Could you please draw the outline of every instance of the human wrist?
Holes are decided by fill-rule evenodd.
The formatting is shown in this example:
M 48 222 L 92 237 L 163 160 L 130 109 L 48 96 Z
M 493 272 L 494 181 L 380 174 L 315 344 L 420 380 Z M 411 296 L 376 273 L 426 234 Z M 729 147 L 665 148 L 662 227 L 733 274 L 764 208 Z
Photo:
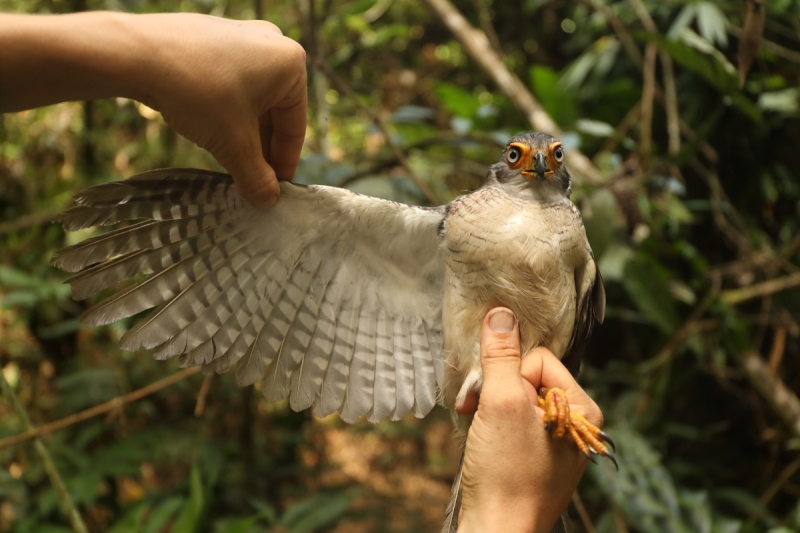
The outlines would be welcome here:
M 501 531 L 511 533 L 547 533 L 551 531 L 557 517 L 548 517 L 549 513 L 541 511 L 537 501 L 531 497 L 520 497 L 518 498 L 505 498 L 501 500 L 483 501 L 480 505 L 473 508 L 463 505 L 459 522 L 458 533 L 470 533 L 492 531 Z

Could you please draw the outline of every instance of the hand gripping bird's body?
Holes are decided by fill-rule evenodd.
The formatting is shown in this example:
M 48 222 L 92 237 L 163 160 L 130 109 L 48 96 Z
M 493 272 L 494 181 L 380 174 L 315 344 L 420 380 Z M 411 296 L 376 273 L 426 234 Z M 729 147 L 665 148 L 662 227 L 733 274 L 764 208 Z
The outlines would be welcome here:
M 438 398 L 453 414 L 463 439 L 470 419 L 455 412 L 469 393 L 481 390 L 479 339 L 482 320 L 491 308 L 503 304 L 519 317 L 522 353 L 544 344 L 575 373 L 594 318 L 601 322 L 606 298 L 578 210 L 569 200 L 570 182 L 559 141 L 541 133 L 513 137 L 489 172 L 485 186 L 440 208 L 420 208 L 381 200 L 330 187 L 281 184 L 281 202 L 265 211 L 244 203 L 228 175 L 188 169 L 159 170 L 88 189 L 76 196 L 77 205 L 59 217 L 69 231 L 131 220 L 143 220 L 64 249 L 54 259 L 55 265 L 78 274 L 69 280 L 76 300 L 140 275 L 148 275 L 89 309 L 81 321 L 93 327 L 156 308 L 121 339 L 123 349 L 154 348 L 157 359 L 180 355 L 183 366 L 202 365 L 205 372 L 235 371 L 237 382 L 243 386 L 259 381 L 267 400 L 288 399 L 293 410 L 311 408 L 320 417 L 336 412 L 348 423 L 364 415 L 373 423 L 390 416 L 394 421 L 411 411 L 419 418 L 430 411 Z M 582 450 L 605 453 L 596 428 L 574 424 L 555 390 L 542 399 L 547 422 L 559 436 L 568 431 Z M 449 529 L 457 520 L 458 479 L 451 504 Z

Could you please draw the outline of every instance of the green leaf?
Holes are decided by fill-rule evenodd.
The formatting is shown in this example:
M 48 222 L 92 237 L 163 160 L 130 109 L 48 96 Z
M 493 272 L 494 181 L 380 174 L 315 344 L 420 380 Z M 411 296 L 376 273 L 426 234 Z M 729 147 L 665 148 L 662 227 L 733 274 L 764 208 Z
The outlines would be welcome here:
M 183 504 L 185 500 L 183 497 L 175 496 L 164 501 L 151 512 L 145 525 L 142 530 L 142 533 L 160 533 L 168 521 L 176 514 Z
M 286 511 L 279 522 L 286 527 L 289 533 L 305 533 L 314 531 L 332 523 L 339 519 L 358 495 L 357 490 L 330 494 L 318 494 L 295 504 Z
M 144 515 L 145 515 L 149 508 L 149 504 L 139 504 L 129 511 L 119 520 L 112 526 L 108 533 L 141 533 L 141 527 Z
M 218 533 L 245 533 L 260 520 L 264 517 L 260 513 L 252 516 L 239 520 L 228 525 L 222 529 L 220 529 Z
M 542 65 L 535 65 L 530 70 L 530 81 L 532 88 L 542 105 L 558 124 L 564 127 L 571 127 L 580 115 L 573 95 L 559 84 L 559 76 L 554 70 Z
M 445 82 L 440 82 L 434 85 L 434 90 L 439 100 L 448 112 L 454 115 L 466 118 L 475 118 L 478 110 L 481 105 L 478 99 L 471 93 L 455 85 Z
M 175 522 L 171 533 L 193 533 L 197 530 L 203 510 L 203 488 L 198 466 L 194 464 L 191 471 L 190 478 L 190 491 L 189 498 Z
M 656 43 L 664 50 L 678 63 L 684 67 L 700 75 L 719 91 L 728 94 L 738 92 L 738 81 L 736 69 L 719 50 L 718 50 L 708 41 L 690 29 L 686 27 L 681 33 L 678 39 L 669 39 L 662 36 L 644 33 L 636 33 L 645 40 Z
M 665 335 L 669 335 L 677 328 L 679 320 L 675 302 L 669 290 L 665 273 L 652 262 L 640 256 L 626 262 L 622 283 L 631 298 L 642 312 L 656 324 Z

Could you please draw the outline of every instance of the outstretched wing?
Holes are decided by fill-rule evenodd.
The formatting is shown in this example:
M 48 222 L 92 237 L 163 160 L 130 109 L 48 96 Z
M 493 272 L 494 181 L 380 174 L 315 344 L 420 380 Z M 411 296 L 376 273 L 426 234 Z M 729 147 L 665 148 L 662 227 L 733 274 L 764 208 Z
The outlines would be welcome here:
M 89 188 L 76 196 L 77 205 L 58 217 L 68 231 L 132 220 L 141 220 L 59 251 L 53 264 L 77 274 L 68 280 L 76 300 L 134 278 L 138 279 L 87 311 L 81 321 L 88 326 L 104 325 L 155 307 L 151 314 L 136 324 L 120 341 L 123 349 L 155 348 L 154 356 L 162 360 L 180 354 L 182 366 L 202 365 L 204 371 L 221 373 L 233 368 L 239 385 L 248 385 L 260 380 L 263 393 L 272 402 L 288 397 L 293 410 L 312 408 L 321 417 L 337 411 L 347 423 L 365 414 L 372 423 L 389 416 L 396 420 L 411 410 L 420 418 L 432 409 L 443 372 L 441 349 L 441 309 L 444 266 L 437 233 L 444 211 L 403 205 L 361 195 L 339 188 L 281 183 L 281 200 L 270 210 L 260 210 L 243 201 L 228 175 L 193 169 L 167 169 L 143 173 L 130 179 Z

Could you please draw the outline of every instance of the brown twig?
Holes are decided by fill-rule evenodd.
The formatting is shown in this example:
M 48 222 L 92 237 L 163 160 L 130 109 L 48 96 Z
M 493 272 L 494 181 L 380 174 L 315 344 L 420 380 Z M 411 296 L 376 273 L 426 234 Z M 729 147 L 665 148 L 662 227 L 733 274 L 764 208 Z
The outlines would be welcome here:
M 788 464 L 762 495 L 759 499 L 759 503 L 764 507 L 766 507 L 772 499 L 786 483 L 800 468 L 800 456 L 797 456 L 792 462 Z
M 651 43 L 646 46 L 645 50 L 643 70 L 643 83 L 641 103 L 640 137 L 639 140 L 639 152 L 643 162 L 649 161 L 651 155 L 652 123 L 654 91 L 655 87 L 655 69 L 656 65 L 657 49 L 655 45 Z
M 717 276 L 712 279 L 712 286 L 703 299 L 692 311 L 686 319 L 654 357 L 647 363 L 647 370 L 652 371 L 662 366 L 671 358 L 673 353 L 685 340 L 690 334 L 699 331 L 715 328 L 717 324 L 716 320 L 706 321 L 701 320 L 710 306 L 716 299 L 720 292 L 721 284 L 721 279 Z
M 792 289 L 796 287 L 800 287 L 800 271 L 780 278 L 773 279 L 750 286 L 738 289 L 732 289 L 721 292 L 721 300 L 730 305 L 734 305 L 751 299 L 765 296 Z
M 556 136 L 561 135 L 561 130 L 520 79 L 507 68 L 502 59 L 492 47 L 485 33 L 472 27 L 470 24 L 449 0 L 425 0 L 428 4 L 455 36 L 472 59 L 476 62 L 518 109 L 524 112 L 528 121 L 535 130 L 544 131 Z M 570 170 L 574 176 L 592 184 L 603 183 L 602 175 L 587 156 L 575 148 L 570 152 L 569 161 Z
M 601 148 L 599 152 L 613 152 L 620 141 L 625 138 L 628 131 L 634 126 L 641 116 L 641 99 L 629 111 L 616 127 L 614 132 L 608 138 Z
M 412 168 L 405 153 L 394 141 L 383 119 L 373 110 L 361 103 L 360 99 L 353 89 L 327 64 L 323 63 L 320 66 L 328 78 L 337 88 L 341 92 L 347 95 L 372 121 L 381 132 L 386 143 L 390 148 L 395 157 L 405 169 L 411 179 L 417 186 L 432 205 L 440 205 L 442 202 L 439 196 Z
M 772 348 L 771 348 L 769 360 L 769 366 L 770 372 L 774 375 L 776 375 L 785 352 L 785 348 L 787 332 L 787 328 L 783 325 L 778 325 L 774 331 Z
M 668 150 L 669 155 L 677 155 L 680 150 L 680 119 L 677 104 L 677 95 L 673 65 L 670 55 L 665 50 L 659 50 L 659 56 L 662 66 L 664 86 L 664 105 L 667 117 L 667 126 L 669 143 Z M 630 0 L 638 17 L 647 31 L 653 34 L 658 34 L 658 28 L 641 0 Z M 647 59 L 644 64 L 647 65 Z
M 597 0 L 580 0 L 584 3 L 588 5 L 601 14 L 610 25 L 633 62 L 640 71 L 643 65 L 643 57 L 635 42 L 625 28 L 624 24 L 613 12 L 607 5 Z
M 127 404 L 138 400 L 199 372 L 201 367 L 190 367 L 122 396 L 117 397 L 98 405 L 47 424 L 35 428 L 31 425 L 26 432 L 9 437 L 0 440 L 0 449 L 22 442 L 45 435 L 87 419 L 122 407 Z
M 213 375 L 206 375 L 204 378 L 199 391 L 194 412 L 195 417 L 199 417 L 203 415 L 206 401 L 206 398 L 209 391 Z
M 41 439 L 35 438 L 34 446 L 42 461 L 43 467 L 55 491 L 63 512 L 69 521 L 75 533 L 87 533 L 87 528 L 81 517 L 49 452 Z M 33 426 L 23 406 L 15 393 L 6 380 L 1 368 L 0 371 L 0 389 L 11 404 L 13 410 L 29 433 L 33 430 Z
M 500 40 L 494 28 L 489 5 L 487 5 L 487 0 L 472 0 L 475 6 L 478 14 L 478 18 L 481 28 L 487 36 L 490 43 L 498 55 L 503 55 L 504 53 Z
M 782 58 L 796 63 L 800 63 L 800 52 L 786 48 L 774 42 L 762 38 L 761 43 L 761 47 L 772 52 Z M 742 30 L 739 28 L 731 25 L 727 25 L 726 30 L 736 37 L 741 38 L 742 34 Z

